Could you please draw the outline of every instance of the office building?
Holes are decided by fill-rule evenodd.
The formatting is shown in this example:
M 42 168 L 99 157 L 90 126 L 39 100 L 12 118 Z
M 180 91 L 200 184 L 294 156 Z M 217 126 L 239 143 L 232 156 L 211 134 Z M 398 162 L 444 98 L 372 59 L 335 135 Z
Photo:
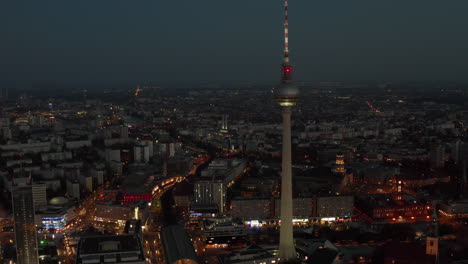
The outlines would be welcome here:
M 34 201 L 34 204 L 35 210 L 42 210 L 47 208 L 47 203 L 46 188 L 46 184 L 41 182 L 36 182 L 32 184 L 32 189 Z
M 227 189 L 231 187 L 239 176 L 241 175 L 246 167 L 246 162 L 243 160 L 235 160 L 219 159 L 211 162 L 208 168 L 202 171 L 200 179 L 195 182 L 194 187 L 194 198 L 195 204 L 201 205 L 217 205 L 219 213 L 225 213 L 227 201 L 226 198 Z

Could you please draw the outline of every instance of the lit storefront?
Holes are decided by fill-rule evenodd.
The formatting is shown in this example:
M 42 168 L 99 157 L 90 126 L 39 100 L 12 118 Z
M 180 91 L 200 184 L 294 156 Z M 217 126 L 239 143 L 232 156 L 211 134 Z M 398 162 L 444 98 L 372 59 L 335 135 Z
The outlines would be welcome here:
M 62 230 L 65 226 L 67 223 L 66 219 L 66 215 L 61 215 L 63 216 L 46 217 L 42 217 L 42 228 L 45 229 L 49 230 L 52 229 L 56 231 Z
M 340 223 L 347 222 L 356 221 L 356 218 L 352 217 L 344 216 L 346 217 L 326 217 L 318 218 L 320 217 L 308 218 L 296 218 L 292 220 L 294 226 L 310 226 L 316 224 L 323 224 Z M 281 221 L 277 219 L 271 219 L 267 220 L 251 220 L 243 222 L 246 227 L 254 228 L 263 227 L 270 227 L 279 226 Z

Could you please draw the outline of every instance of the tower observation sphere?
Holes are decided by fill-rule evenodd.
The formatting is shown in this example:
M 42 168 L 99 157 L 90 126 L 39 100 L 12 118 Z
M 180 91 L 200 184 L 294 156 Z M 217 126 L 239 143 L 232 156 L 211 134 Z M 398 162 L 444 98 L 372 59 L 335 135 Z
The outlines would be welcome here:
M 299 95 L 299 91 L 297 87 L 292 83 L 282 83 L 279 88 L 275 90 L 275 99 L 278 104 L 283 107 L 286 107 L 295 106 Z

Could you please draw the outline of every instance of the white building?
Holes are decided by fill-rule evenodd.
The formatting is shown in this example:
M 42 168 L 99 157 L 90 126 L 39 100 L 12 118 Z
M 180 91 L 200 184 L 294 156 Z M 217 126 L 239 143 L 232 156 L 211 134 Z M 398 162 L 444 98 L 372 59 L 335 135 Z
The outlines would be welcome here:
M 317 213 L 318 217 L 324 218 L 335 217 L 349 217 L 353 215 L 354 205 L 354 196 L 331 196 L 327 197 L 317 197 Z
M 243 199 L 235 199 L 231 201 L 231 211 L 232 217 L 241 219 L 242 220 L 262 220 L 271 218 L 271 200 L 267 199 L 250 199 L 247 198 Z
M 201 178 L 194 185 L 194 198 L 195 204 L 217 205 L 220 213 L 225 212 L 226 202 L 226 194 L 227 190 L 235 181 L 237 177 L 241 175 L 246 167 L 246 162 L 243 160 L 238 160 L 218 159 L 212 161 L 209 165 L 209 167 L 201 172 Z
M 316 205 L 316 201 L 314 197 L 305 197 L 301 198 L 293 198 L 293 217 L 296 219 L 307 219 L 312 217 L 315 216 Z M 281 212 L 280 207 L 280 199 L 275 199 L 275 216 L 279 217 Z

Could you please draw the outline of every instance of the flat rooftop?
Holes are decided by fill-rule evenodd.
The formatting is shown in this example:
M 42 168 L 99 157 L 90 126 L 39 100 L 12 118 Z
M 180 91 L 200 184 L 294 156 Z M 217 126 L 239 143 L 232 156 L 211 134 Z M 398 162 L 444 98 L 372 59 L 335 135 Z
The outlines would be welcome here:
M 140 240 L 136 235 L 115 235 L 111 236 L 99 236 L 83 237 L 81 238 L 78 246 L 77 263 L 104 263 L 102 262 L 121 263 L 129 262 L 131 263 L 145 260 Z
M 248 261 L 254 263 L 261 263 L 263 262 L 268 263 L 272 263 L 271 260 L 277 260 L 276 253 L 277 250 L 267 250 L 260 247 L 254 244 L 251 245 L 238 251 L 228 254 L 220 255 L 219 257 L 220 263 L 224 264 L 245 263 Z

